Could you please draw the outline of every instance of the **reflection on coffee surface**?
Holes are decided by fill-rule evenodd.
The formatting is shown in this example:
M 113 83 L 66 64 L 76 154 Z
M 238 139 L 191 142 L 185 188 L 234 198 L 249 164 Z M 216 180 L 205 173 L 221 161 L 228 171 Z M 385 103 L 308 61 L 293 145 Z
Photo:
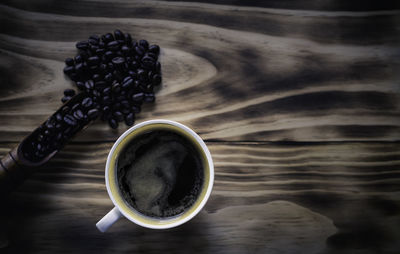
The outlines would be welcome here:
M 171 131 L 161 130 L 154 130 L 135 137 L 127 146 L 119 156 L 117 164 L 117 178 L 120 189 L 125 200 L 135 209 L 145 215 L 153 217 L 168 217 L 180 214 L 191 207 L 196 200 L 201 191 L 204 177 L 204 171 L 201 157 L 198 151 L 188 139 L 178 134 Z

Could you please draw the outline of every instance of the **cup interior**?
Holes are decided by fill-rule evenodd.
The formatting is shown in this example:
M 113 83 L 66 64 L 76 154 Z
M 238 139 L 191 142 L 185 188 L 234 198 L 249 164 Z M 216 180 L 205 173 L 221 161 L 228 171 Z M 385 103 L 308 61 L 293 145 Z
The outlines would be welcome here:
M 192 130 L 186 126 L 176 122 L 168 120 L 151 120 L 136 125 L 124 132 L 114 144 L 108 156 L 106 166 L 106 175 L 105 175 L 107 190 L 111 199 L 115 205 L 125 217 L 137 224 L 144 227 L 156 229 L 162 229 L 174 227 L 182 224 L 194 217 L 204 206 L 211 193 L 214 179 L 214 170 L 211 155 L 207 147 L 201 138 Z M 117 173 L 117 169 L 118 157 L 130 142 L 141 134 L 154 130 L 162 130 L 174 132 L 182 136 L 191 142 L 201 156 L 204 172 L 204 181 L 200 193 L 192 206 L 180 214 L 172 217 L 158 218 L 147 216 L 141 213 L 134 208 L 124 199 L 118 186 Z

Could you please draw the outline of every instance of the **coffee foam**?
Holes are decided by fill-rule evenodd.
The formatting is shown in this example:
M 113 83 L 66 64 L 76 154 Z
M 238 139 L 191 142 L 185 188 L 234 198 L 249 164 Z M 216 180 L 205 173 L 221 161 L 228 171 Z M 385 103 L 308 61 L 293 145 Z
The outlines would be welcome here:
M 140 212 L 146 215 L 156 217 L 167 217 L 176 215 L 181 213 L 193 204 L 201 190 L 202 178 L 202 170 L 197 170 L 197 176 L 194 176 L 195 182 L 190 185 L 191 190 L 184 196 L 178 200 L 170 200 L 172 195 L 179 196 L 183 193 L 178 193 L 182 187 L 182 181 L 186 179 L 179 178 L 182 174 L 182 166 L 191 165 L 195 162 L 195 166 L 201 169 L 202 165 L 198 156 L 194 156 L 189 151 L 194 148 L 185 146 L 180 136 L 151 133 L 138 139 L 127 148 L 121 155 L 118 162 L 118 178 L 121 191 L 125 199 L 129 204 Z M 191 169 L 195 173 L 195 169 Z

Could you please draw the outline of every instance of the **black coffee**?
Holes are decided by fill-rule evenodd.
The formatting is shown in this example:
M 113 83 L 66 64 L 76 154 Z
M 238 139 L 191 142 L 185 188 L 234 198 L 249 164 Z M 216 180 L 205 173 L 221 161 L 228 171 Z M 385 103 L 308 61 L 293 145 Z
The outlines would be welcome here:
M 188 139 L 174 132 L 165 130 L 155 130 L 140 135 L 132 140 L 122 152 L 119 156 L 117 164 L 117 176 L 119 187 L 125 200 L 135 209 L 145 215 L 153 217 L 171 217 L 182 213 L 193 205 L 201 191 L 204 177 L 204 171 L 201 156 L 198 151 Z

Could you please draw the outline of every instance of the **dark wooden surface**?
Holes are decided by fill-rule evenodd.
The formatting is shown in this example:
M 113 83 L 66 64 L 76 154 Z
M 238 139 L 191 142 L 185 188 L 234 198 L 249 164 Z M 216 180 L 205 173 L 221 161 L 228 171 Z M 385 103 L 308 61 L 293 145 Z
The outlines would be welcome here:
M 191 127 L 205 139 L 215 161 L 215 188 L 204 210 L 190 222 L 178 228 L 162 231 L 144 229 L 122 219 L 105 234 L 98 232 L 94 225 L 112 206 L 105 189 L 104 166 L 107 154 L 113 142 L 126 128 L 113 131 L 102 122 L 97 122 L 81 133 L 46 166 L 1 204 L 0 239 L 1 253 L 169 253 L 400 253 L 400 9 L 398 1 L 308 1 L 238 1 L 220 0 L 212 4 L 207 1 L 188 2 L 174 1 L 49 1 L 4 0 L 0 5 L 0 155 L 5 154 L 60 106 L 61 91 L 73 85 L 62 73 L 64 58 L 75 55 L 74 43 L 94 33 L 101 34 L 119 28 L 138 38 L 144 38 L 161 46 L 164 81 L 155 104 L 144 107 L 136 122 L 157 118 L 177 120 Z

